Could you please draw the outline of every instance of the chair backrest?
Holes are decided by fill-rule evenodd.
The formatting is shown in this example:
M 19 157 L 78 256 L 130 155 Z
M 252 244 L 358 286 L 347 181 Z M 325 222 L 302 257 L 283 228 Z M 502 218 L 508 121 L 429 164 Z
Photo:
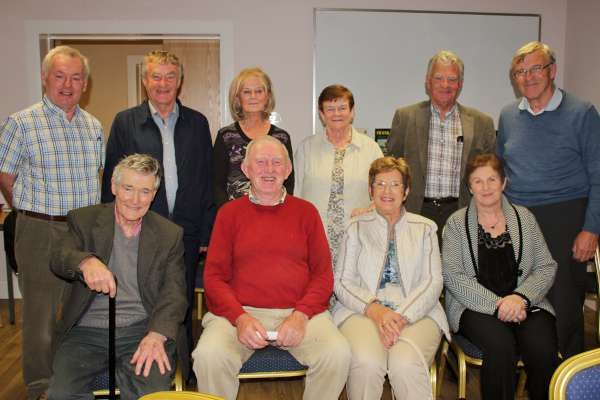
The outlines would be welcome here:
M 224 400 L 224 398 L 213 395 L 195 392 L 182 391 L 176 392 L 163 391 L 145 395 L 139 398 L 139 400 Z
M 549 400 L 576 400 L 590 398 L 585 396 L 591 393 L 600 394 L 600 349 L 595 349 L 573 356 L 566 360 L 558 367 L 553 376 L 550 384 L 549 395 Z

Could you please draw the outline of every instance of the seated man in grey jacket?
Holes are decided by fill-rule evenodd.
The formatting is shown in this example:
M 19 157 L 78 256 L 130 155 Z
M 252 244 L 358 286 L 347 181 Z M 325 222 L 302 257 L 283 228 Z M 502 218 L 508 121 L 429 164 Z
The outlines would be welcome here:
M 182 231 L 180 227 L 148 209 L 160 184 L 160 166 L 157 160 L 147 155 L 134 154 L 122 160 L 115 169 L 112 179 L 112 189 L 116 202 L 72 210 L 67 216 L 69 230 L 52 257 L 51 267 L 55 274 L 72 282 L 70 296 L 63 306 L 62 319 L 59 324 L 62 336 L 54 362 L 49 392 L 49 399 L 93 398 L 90 386 L 95 377 L 108 369 L 108 297 L 116 296 L 116 380 L 121 392 L 121 399 L 136 399 L 145 394 L 168 389 L 175 369 L 175 340 L 185 315 L 186 307 Z

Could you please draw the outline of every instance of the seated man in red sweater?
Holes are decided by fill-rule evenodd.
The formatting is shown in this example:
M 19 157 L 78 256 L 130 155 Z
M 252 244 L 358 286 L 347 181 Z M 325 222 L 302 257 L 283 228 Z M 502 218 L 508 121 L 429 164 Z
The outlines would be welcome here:
M 202 322 L 204 330 L 192 355 L 199 391 L 218 395 L 230 400 L 235 400 L 239 385 L 237 375 L 243 363 L 258 349 L 271 345 L 284 347 L 300 362 L 309 368 L 305 384 L 304 399 L 337 399 L 346 381 L 351 355 L 349 345 L 334 325 L 327 309 L 333 286 L 333 276 L 330 252 L 324 230 L 317 209 L 308 202 L 286 193 L 283 183 L 291 172 L 291 163 L 286 148 L 275 138 L 264 136 L 251 141 L 241 168 L 252 184 L 249 195 L 226 203 L 219 211 L 210 241 L 204 276 L 205 291 L 209 310 Z

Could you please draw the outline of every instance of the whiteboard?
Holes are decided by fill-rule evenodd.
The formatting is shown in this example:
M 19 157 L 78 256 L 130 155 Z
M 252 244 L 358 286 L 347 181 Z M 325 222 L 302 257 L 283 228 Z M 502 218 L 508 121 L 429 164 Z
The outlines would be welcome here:
M 465 65 L 464 86 L 458 100 L 461 104 L 476 108 L 492 116 L 496 124 L 502 107 L 516 98 L 509 77 L 510 62 L 515 51 L 526 42 L 540 39 L 541 16 L 529 14 L 495 14 L 339 9 L 317 9 L 314 15 L 315 28 L 313 125 L 315 133 L 323 130 L 318 115 L 317 98 L 323 88 L 331 84 L 338 83 L 347 87 L 354 93 L 356 114 L 354 124 L 357 129 L 365 129 L 371 137 L 375 128 L 390 128 L 395 109 L 427 99 L 425 88 L 425 77 L 428 60 L 440 50 L 451 50 L 461 58 Z

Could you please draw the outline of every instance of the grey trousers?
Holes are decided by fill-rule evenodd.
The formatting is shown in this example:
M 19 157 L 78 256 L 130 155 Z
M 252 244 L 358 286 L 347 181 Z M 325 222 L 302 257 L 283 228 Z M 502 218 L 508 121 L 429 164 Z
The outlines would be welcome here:
M 47 390 L 52 371 L 53 348 L 55 337 L 54 333 L 56 320 L 66 283 L 57 277 L 50 271 L 49 264 L 52 249 L 56 246 L 62 234 L 67 231 L 67 222 L 53 222 L 36 219 L 19 213 L 17 219 L 15 238 L 15 252 L 19 273 L 19 284 L 23 299 L 22 364 L 23 370 L 23 378 L 27 388 L 29 399 L 36 399 Z
M 94 396 L 90 387 L 95 377 L 108 370 L 108 329 L 75 326 L 63 338 L 57 351 L 54 361 L 54 374 L 50 382 L 50 387 L 48 393 L 50 400 L 93 400 Z M 147 335 L 147 320 L 127 327 L 117 328 L 115 333 L 116 365 L 116 384 L 120 391 L 120 400 L 135 400 L 144 395 L 155 392 L 169 390 L 176 367 L 175 351 L 175 343 L 172 339 L 165 342 L 165 350 L 169 359 L 172 370 L 162 375 L 154 362 L 148 377 L 135 375 L 135 367 L 130 361 L 140 342 Z

